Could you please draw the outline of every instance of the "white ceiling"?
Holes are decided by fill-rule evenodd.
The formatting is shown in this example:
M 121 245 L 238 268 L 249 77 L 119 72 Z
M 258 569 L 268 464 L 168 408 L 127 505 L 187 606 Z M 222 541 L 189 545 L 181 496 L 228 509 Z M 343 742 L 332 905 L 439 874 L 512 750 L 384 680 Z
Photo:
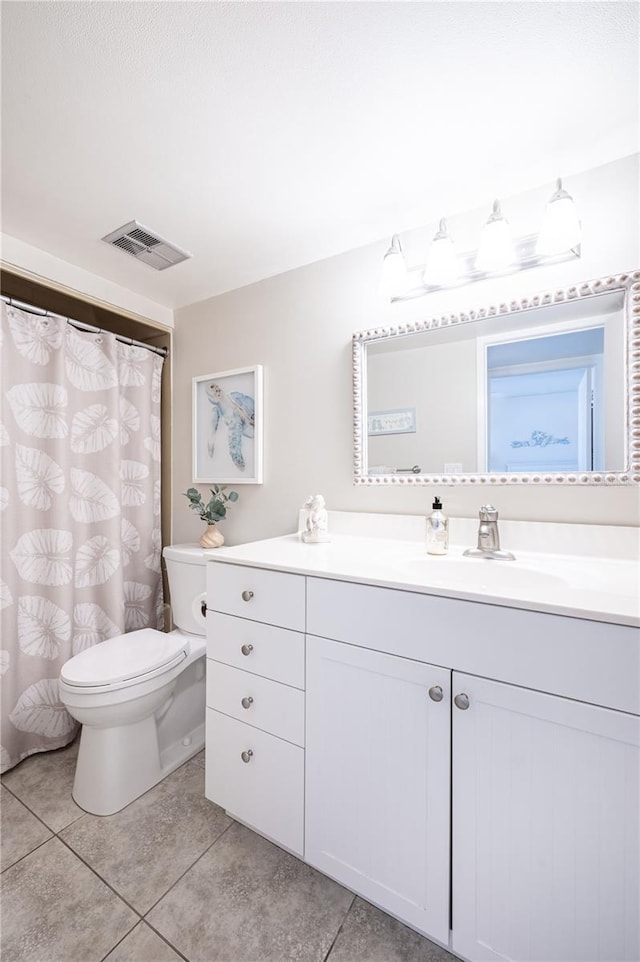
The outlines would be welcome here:
M 457 2 L 211 2 L 20 2 L 2 1 L 2 231 L 172 309 L 486 203 L 598 165 L 638 151 L 638 2 L 601 2 Z M 191 260 L 159 273 L 100 242 L 101 236 L 134 218 L 194 255 Z

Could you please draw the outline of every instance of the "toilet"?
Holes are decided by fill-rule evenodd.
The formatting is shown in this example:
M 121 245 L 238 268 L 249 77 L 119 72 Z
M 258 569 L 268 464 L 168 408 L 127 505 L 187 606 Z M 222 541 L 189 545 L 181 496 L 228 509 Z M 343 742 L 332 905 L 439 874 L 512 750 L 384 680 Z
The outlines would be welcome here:
M 170 588 L 174 629 L 169 634 L 155 629 L 144 629 L 113 637 L 77 654 L 63 665 L 59 680 L 60 701 L 82 726 L 72 797 L 83 810 L 96 815 L 110 815 L 122 809 L 203 748 L 205 727 L 205 664 L 206 558 L 209 553 L 196 545 L 174 545 L 163 548 Z

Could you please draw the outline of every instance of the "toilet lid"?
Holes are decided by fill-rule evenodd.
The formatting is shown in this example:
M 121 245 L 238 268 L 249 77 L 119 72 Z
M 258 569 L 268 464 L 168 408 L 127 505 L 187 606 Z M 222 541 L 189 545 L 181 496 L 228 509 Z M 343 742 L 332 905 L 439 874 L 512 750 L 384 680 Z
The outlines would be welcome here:
M 109 639 L 79 653 L 64 664 L 61 673 L 61 680 L 74 686 L 104 686 L 132 679 L 160 669 L 178 661 L 187 654 L 188 642 L 182 634 L 164 633 L 154 629 L 142 629 Z

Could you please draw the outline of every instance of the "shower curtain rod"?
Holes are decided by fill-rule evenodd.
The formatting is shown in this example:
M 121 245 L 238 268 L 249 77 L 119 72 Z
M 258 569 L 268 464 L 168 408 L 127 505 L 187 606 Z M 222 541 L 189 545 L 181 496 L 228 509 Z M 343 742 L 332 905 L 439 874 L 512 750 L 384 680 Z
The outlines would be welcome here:
M 98 334 L 103 334 L 114 333 L 104 329 L 67 317 L 46 310 L 26 303 L 5 295 L 0 295 L 3 301 L 20 309 L 43 316 L 61 319 L 77 329 Z M 163 347 L 157 347 L 134 339 L 123 335 L 115 334 L 116 340 L 127 344 L 145 349 L 165 357 L 169 354 L 167 349 Z

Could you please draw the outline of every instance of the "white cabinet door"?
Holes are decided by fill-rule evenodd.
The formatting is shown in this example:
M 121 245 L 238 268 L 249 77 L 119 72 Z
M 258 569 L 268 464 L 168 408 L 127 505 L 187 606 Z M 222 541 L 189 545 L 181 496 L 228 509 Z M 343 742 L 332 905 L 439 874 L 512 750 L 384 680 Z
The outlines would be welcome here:
M 640 719 L 631 715 L 453 672 L 453 697 L 468 695 L 468 709 L 453 708 L 453 950 L 469 960 L 513 960 L 517 962 L 601 962 L 635 962 L 640 958 L 639 929 L 639 801 Z
M 305 860 L 421 931 L 446 944 L 449 932 L 450 718 L 450 671 L 437 667 L 320 638 L 307 637 L 307 719 Z

